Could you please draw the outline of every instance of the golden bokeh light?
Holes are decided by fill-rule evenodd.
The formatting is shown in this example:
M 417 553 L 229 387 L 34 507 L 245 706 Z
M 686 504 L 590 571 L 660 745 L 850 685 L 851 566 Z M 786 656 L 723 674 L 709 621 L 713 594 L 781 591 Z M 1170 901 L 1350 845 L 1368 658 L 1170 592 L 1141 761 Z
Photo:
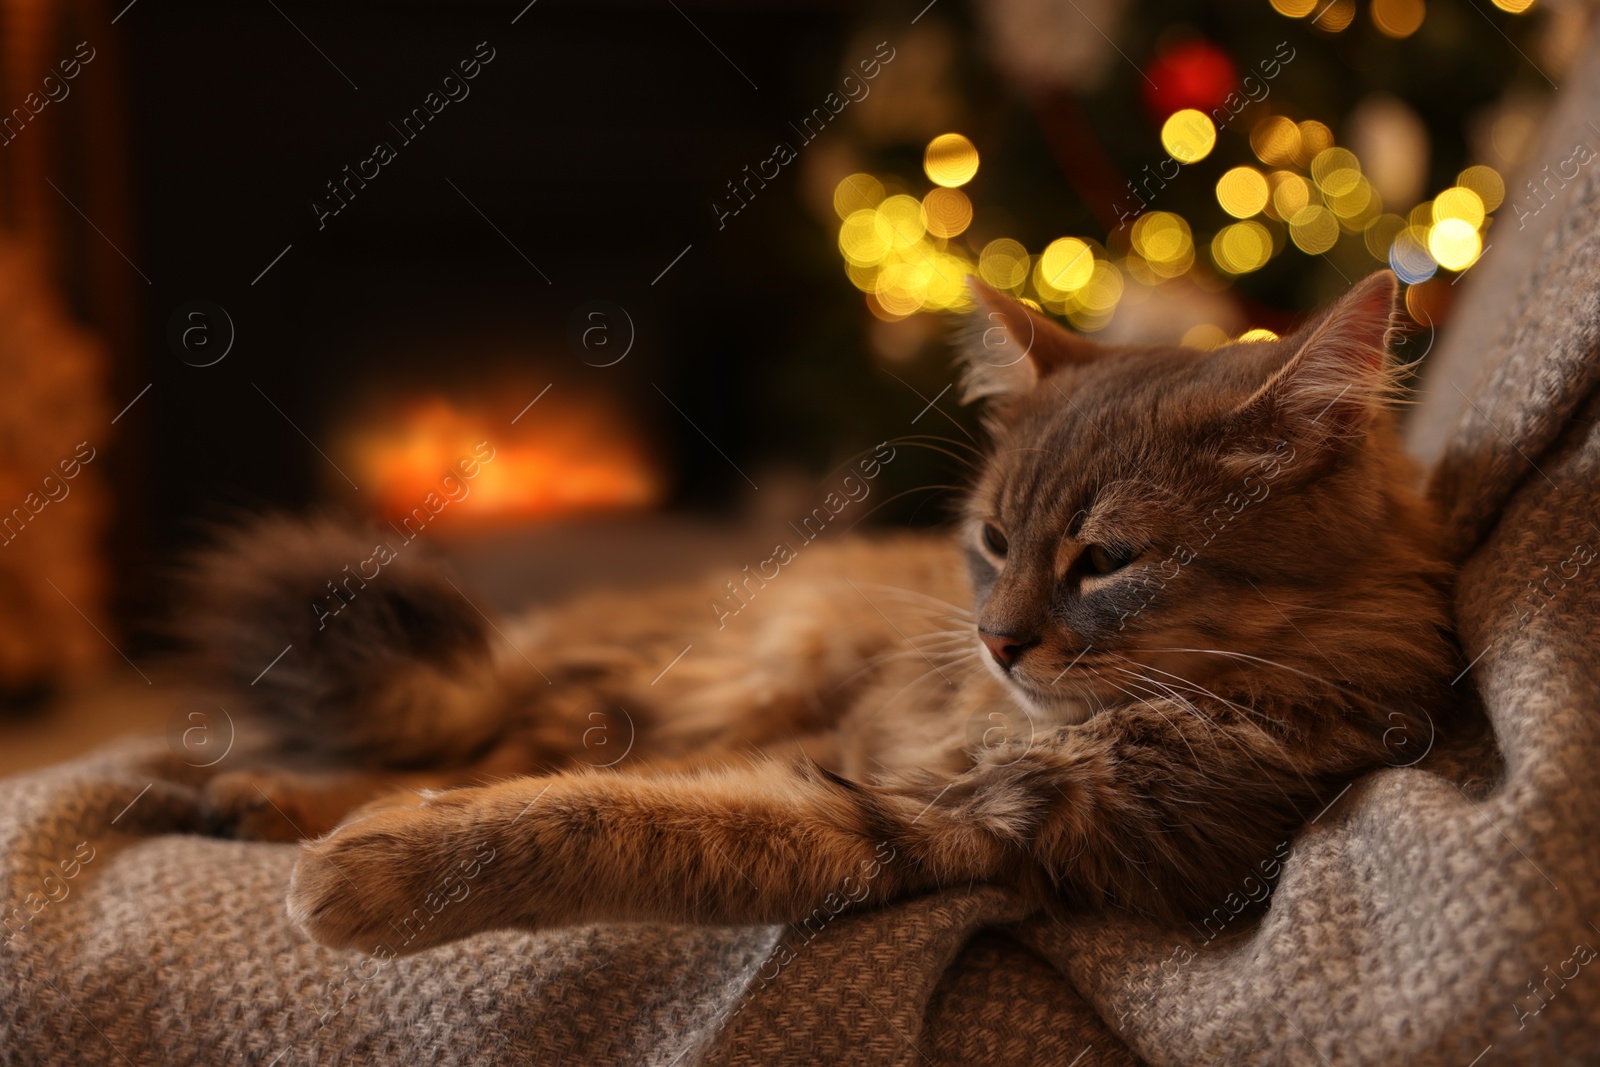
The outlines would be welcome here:
M 1175 112 L 1163 124 L 1160 137 L 1163 146 L 1174 161 L 1187 164 L 1198 162 L 1210 154 L 1216 143 L 1216 129 L 1211 119 L 1201 111 L 1190 108 Z
M 975 175 L 979 166 L 979 155 L 973 143 L 963 135 L 956 133 L 946 133 L 936 137 L 928 144 L 924 156 L 924 169 L 929 179 L 937 185 L 953 188 L 969 182 Z
M 1534 0 L 1492 0 L 1496 7 L 1513 14 L 1520 14 L 1525 12 L 1533 6 Z
M 1371 184 L 1361 173 L 1348 169 L 1340 169 L 1329 174 L 1322 185 L 1324 202 L 1338 218 L 1343 226 L 1352 232 L 1359 232 L 1369 220 L 1381 212 L 1382 201 Z
M 1080 239 L 1067 237 L 1058 239 L 1047 246 L 1039 262 L 1040 288 L 1063 292 L 1076 292 L 1089 282 L 1095 265 L 1094 253 L 1090 245 Z
M 1291 239 L 1298 247 L 1309 254 L 1321 254 L 1331 249 L 1337 241 L 1340 231 L 1338 219 L 1331 211 L 1319 204 L 1309 204 L 1288 218 Z
M 1453 271 L 1463 271 L 1474 263 L 1482 251 L 1481 239 L 1475 226 L 1460 218 L 1445 218 L 1433 225 L 1428 231 L 1427 244 L 1428 251 L 1441 266 Z
M 1318 151 L 1312 159 L 1309 168 L 1313 180 L 1325 191 L 1337 194 L 1348 190 L 1348 186 L 1342 189 L 1330 187 L 1330 181 L 1335 180 L 1333 175 L 1352 175 L 1359 177 L 1361 170 L 1360 162 L 1353 152 L 1341 147 L 1328 147 Z
M 833 206 L 838 216 L 842 219 L 859 210 L 875 208 L 885 197 L 884 185 L 873 175 L 862 173 L 856 173 L 848 176 L 839 183 L 833 194 Z
M 1192 266 L 1194 252 L 1191 232 L 1187 221 L 1169 212 L 1153 211 L 1141 216 L 1132 227 L 1131 242 L 1134 249 L 1156 275 L 1163 278 L 1174 278 L 1184 273 Z
M 1218 202 L 1227 213 L 1237 218 L 1248 218 L 1261 212 L 1269 200 L 1270 190 L 1265 176 L 1253 167 L 1239 166 L 1229 170 L 1219 180 L 1215 189 Z
M 1486 212 L 1492 212 L 1498 208 L 1504 200 L 1505 188 L 1503 179 L 1494 168 L 1483 165 L 1475 165 L 1467 168 L 1458 175 L 1457 182 L 1459 186 L 1466 188 L 1477 194 Z
M 986 244 L 979 256 L 978 271 L 980 278 L 995 288 L 1015 292 L 1021 289 L 1026 282 L 1030 266 L 1028 251 L 1021 243 L 1009 238 L 999 238 Z
M 1125 285 L 1121 272 L 1108 260 L 1096 260 L 1089 281 L 1075 294 L 1078 305 L 1088 312 L 1108 312 L 1114 309 L 1122 297 Z
M 1284 116 L 1268 116 L 1255 124 L 1250 133 L 1250 140 L 1253 151 L 1262 162 L 1272 166 L 1287 166 L 1293 164 L 1300 152 L 1301 134 L 1296 124 Z
M 1317 27 L 1330 32 L 1337 33 L 1348 27 L 1355 17 L 1356 9 L 1353 0 L 1334 0 L 1320 10 L 1311 23 Z
M 1265 328 L 1253 328 L 1240 335 L 1236 340 L 1242 343 L 1252 343 L 1279 340 L 1279 335 L 1273 331 Z
M 932 273 L 931 265 L 924 263 L 912 263 L 897 261 L 887 265 L 878 277 L 875 292 L 879 304 L 890 314 L 903 317 L 914 313 L 922 309 L 921 293 Z
M 1456 186 L 1445 190 L 1436 197 L 1432 206 L 1432 218 L 1435 223 L 1453 219 L 1464 221 L 1475 230 L 1483 224 L 1486 216 L 1483 202 L 1476 192 L 1464 187 Z
M 879 237 L 892 248 L 906 248 L 917 243 L 922 237 L 925 231 L 922 219 L 922 206 L 920 201 L 906 194 L 899 194 L 886 198 L 879 206 L 875 214 L 875 224 Z
M 957 256 L 933 250 L 930 254 L 931 271 L 924 281 L 922 300 L 925 309 L 939 311 L 970 310 L 975 304 L 964 280 L 971 270 L 971 265 Z
M 1207 350 L 1216 348 L 1229 341 L 1228 334 L 1221 327 L 1207 322 L 1192 327 L 1184 333 L 1180 341 L 1181 346 Z
M 1294 173 L 1274 171 L 1273 193 L 1271 203 L 1278 217 L 1286 221 L 1291 219 L 1310 204 L 1311 188 L 1305 180 Z
M 1296 124 L 1299 135 L 1299 145 L 1294 160 L 1298 165 L 1306 166 L 1318 155 L 1334 146 L 1334 140 L 1331 130 L 1324 124 L 1315 120 L 1307 120 Z
M 1280 13 L 1291 18 L 1304 18 L 1316 10 L 1319 0 L 1271 0 L 1272 7 Z
M 1379 31 L 1392 38 L 1403 39 L 1415 33 L 1422 25 L 1426 12 L 1424 0 L 1373 0 L 1370 13 L 1373 22 Z
M 851 213 L 842 222 L 839 234 L 839 245 L 841 252 L 848 263 L 859 266 L 874 266 L 882 261 L 889 252 L 891 245 L 880 232 L 878 224 L 878 212 L 872 209 L 863 209 Z
M 972 221 L 973 209 L 970 200 L 959 189 L 939 187 L 930 191 L 922 200 L 922 221 L 927 232 L 939 238 L 952 238 L 964 232 Z
M 1270 231 L 1259 222 L 1247 221 L 1226 226 L 1214 237 L 1211 246 L 1212 259 L 1220 269 L 1231 274 L 1244 274 L 1260 269 L 1270 260 L 1273 250 L 1273 240 Z
M 1395 214 L 1381 214 L 1366 223 L 1364 230 L 1364 241 L 1369 252 L 1373 257 L 1381 261 L 1388 261 L 1390 247 L 1407 225 L 1406 220 Z
M 846 260 L 846 275 L 854 286 L 864 292 L 871 292 L 875 290 L 878 271 L 877 265 L 862 265 Z

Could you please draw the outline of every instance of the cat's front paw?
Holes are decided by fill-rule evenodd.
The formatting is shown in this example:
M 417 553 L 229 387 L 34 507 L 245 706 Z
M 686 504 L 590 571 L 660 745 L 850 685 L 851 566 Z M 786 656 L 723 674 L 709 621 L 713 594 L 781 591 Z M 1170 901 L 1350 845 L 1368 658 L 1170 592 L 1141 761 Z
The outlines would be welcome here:
M 291 877 L 287 903 L 290 919 L 315 941 L 331 947 L 359 949 L 384 958 L 412 953 L 500 924 L 485 886 L 498 852 L 488 840 L 473 838 L 457 816 L 465 805 L 452 794 L 441 794 L 404 807 L 368 806 L 356 819 L 302 848 Z

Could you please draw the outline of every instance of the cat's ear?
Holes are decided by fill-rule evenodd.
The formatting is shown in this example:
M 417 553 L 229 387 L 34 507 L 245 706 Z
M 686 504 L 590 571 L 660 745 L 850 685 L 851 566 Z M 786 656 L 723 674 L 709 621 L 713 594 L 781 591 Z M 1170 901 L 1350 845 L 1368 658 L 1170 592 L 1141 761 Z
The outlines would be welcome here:
M 964 401 L 970 402 L 982 397 L 1015 394 L 1029 391 L 1040 380 L 1062 366 L 1090 362 L 1104 353 L 1103 347 L 1068 330 L 979 280 L 975 275 L 966 279 L 977 302 L 977 309 L 970 317 L 962 344 Z
M 1398 371 L 1386 350 L 1396 311 L 1397 285 L 1394 274 L 1384 269 L 1364 279 L 1339 300 L 1292 335 L 1276 343 L 1287 358 L 1252 396 L 1234 410 L 1234 424 L 1258 445 L 1265 444 L 1281 453 L 1286 447 L 1326 456 L 1362 434 L 1369 419 L 1392 400 Z

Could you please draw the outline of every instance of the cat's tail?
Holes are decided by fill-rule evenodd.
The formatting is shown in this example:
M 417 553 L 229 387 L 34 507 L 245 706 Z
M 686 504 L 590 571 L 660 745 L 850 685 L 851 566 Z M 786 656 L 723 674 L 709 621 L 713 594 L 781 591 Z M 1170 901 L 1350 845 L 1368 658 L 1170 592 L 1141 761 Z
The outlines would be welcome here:
M 281 749 L 368 765 L 399 767 L 465 762 L 492 744 L 505 719 L 505 697 L 497 690 L 486 639 L 488 621 L 422 548 L 393 535 L 367 535 L 332 521 L 275 517 L 227 531 L 191 561 L 173 627 L 186 647 L 187 676 L 232 712 L 236 709 Z

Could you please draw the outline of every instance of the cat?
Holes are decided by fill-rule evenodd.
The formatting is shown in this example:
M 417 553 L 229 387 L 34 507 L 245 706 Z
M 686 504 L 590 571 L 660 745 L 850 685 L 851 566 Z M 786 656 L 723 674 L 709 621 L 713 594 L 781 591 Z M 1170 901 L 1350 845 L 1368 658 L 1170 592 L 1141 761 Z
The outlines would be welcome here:
M 1076 334 L 978 281 L 962 381 L 990 436 L 953 533 L 843 538 L 808 548 L 718 627 L 703 583 L 639 593 L 584 596 L 503 624 L 490 620 L 437 565 L 407 549 L 331 618 L 310 610 L 345 564 L 372 555 L 371 541 L 331 524 L 272 520 L 232 535 L 197 563 L 187 623 L 201 672 L 253 715 L 268 761 L 216 777 L 208 793 L 220 826 L 247 837 L 304 838 L 288 890 L 289 916 L 317 942 L 390 956 L 498 928 L 544 929 L 600 921 L 775 923 L 881 904 L 955 885 L 1000 884 L 1042 908 L 1118 908 L 1171 918 L 1213 909 L 1361 772 L 1414 761 L 1450 723 L 1450 678 L 1457 663 L 1439 524 L 1397 442 L 1393 409 L 1402 370 L 1387 350 L 1397 291 L 1393 274 L 1376 273 L 1289 337 L 1210 349 L 1102 344 Z M 241 684 L 292 641 L 294 649 L 253 685 Z

